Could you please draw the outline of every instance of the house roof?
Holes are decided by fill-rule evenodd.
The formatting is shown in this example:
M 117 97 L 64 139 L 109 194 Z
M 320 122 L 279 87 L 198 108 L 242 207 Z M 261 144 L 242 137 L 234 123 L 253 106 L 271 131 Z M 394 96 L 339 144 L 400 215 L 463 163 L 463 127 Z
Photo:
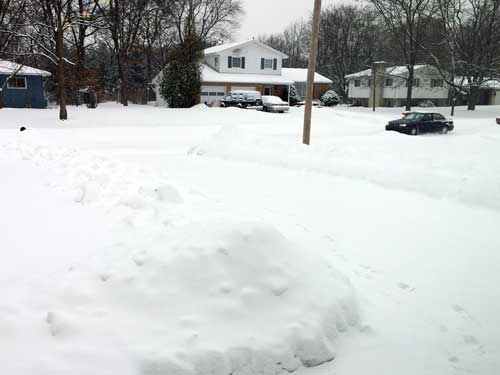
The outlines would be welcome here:
M 385 74 L 389 76 L 406 76 L 408 73 L 408 68 L 404 65 L 399 66 L 385 67 Z M 345 76 L 345 78 L 349 79 L 366 77 L 370 77 L 372 74 L 372 70 L 371 68 L 362 71 L 350 74 Z M 426 67 L 429 67 L 429 65 L 424 64 L 420 65 L 415 65 L 414 68 L 415 70 L 419 70 Z
M 282 76 L 287 78 L 295 82 L 307 82 L 307 77 L 308 69 L 290 68 L 282 68 Z M 331 80 L 318 73 L 315 73 L 314 83 L 320 83 L 331 84 L 332 82 Z
M 220 73 L 215 70 L 206 64 L 203 64 L 202 69 L 202 82 L 219 83 L 234 83 L 257 84 L 291 85 L 295 81 L 282 75 L 258 74 L 234 73 Z
M 5 75 L 9 75 L 16 74 L 20 75 L 37 76 L 42 76 L 46 77 L 51 76 L 51 73 L 46 71 L 35 68 L 28 66 L 5 60 L 0 60 L 0 74 Z
M 288 58 L 287 55 L 273 48 L 268 46 L 265 44 L 258 41 L 259 40 L 250 39 L 250 40 L 220 45 L 205 49 L 204 52 L 205 55 L 217 54 L 223 51 L 237 48 L 242 47 L 247 44 L 253 43 L 258 45 L 271 51 L 276 54 L 280 55 L 283 58 Z
M 485 89 L 500 90 L 500 81 L 497 79 L 490 79 L 488 80 L 483 82 L 480 86 L 481 89 Z
M 202 64 L 202 82 L 219 83 L 234 83 L 257 84 L 284 85 L 290 85 L 299 82 L 307 82 L 307 69 L 285 68 L 282 69 L 282 75 L 258 74 L 234 73 L 220 73 L 206 64 Z M 332 81 L 316 72 L 315 79 L 315 83 L 324 83 L 331 84 Z M 162 72 L 160 72 L 152 81 L 153 84 L 159 84 Z

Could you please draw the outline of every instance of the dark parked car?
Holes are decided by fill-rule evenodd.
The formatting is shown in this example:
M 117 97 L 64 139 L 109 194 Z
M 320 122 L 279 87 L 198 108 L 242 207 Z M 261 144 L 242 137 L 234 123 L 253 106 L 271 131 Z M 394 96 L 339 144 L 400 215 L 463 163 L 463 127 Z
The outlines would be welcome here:
M 500 124 L 500 116 L 496 118 L 496 121 L 499 126 Z
M 391 130 L 412 135 L 416 135 L 427 132 L 438 132 L 445 134 L 454 129 L 453 121 L 446 119 L 442 114 L 437 113 L 410 112 L 403 117 L 402 119 L 391 121 L 386 125 L 386 130 Z

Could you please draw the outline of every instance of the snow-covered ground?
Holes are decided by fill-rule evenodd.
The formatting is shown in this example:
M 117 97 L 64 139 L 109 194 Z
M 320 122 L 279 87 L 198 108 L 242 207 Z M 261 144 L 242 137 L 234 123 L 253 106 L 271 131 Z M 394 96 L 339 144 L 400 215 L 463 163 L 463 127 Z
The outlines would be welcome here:
M 56 110 L 0 110 L 0 257 L 0 373 L 19 375 L 102 374 L 147 375 L 207 374 L 220 375 L 276 374 L 289 371 L 300 375 L 433 374 L 494 374 L 500 370 L 500 130 L 494 119 L 500 107 L 481 107 L 474 113 L 458 108 L 454 133 L 413 137 L 383 131 L 386 121 L 399 117 L 401 109 L 321 108 L 314 111 L 311 148 L 300 145 L 303 110 L 299 109 L 280 115 L 233 109 L 210 109 L 202 107 L 185 110 L 106 104 L 96 110 L 70 108 L 70 121 L 59 123 Z

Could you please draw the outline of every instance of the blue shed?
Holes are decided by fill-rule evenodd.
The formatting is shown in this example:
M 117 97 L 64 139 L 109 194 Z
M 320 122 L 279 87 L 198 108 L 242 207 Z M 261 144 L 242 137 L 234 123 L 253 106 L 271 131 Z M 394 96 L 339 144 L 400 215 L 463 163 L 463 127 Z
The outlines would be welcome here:
M 0 108 L 4 107 L 13 108 L 47 108 L 47 101 L 44 94 L 43 81 L 45 77 L 52 75 L 46 71 L 4 60 L 0 60 Z

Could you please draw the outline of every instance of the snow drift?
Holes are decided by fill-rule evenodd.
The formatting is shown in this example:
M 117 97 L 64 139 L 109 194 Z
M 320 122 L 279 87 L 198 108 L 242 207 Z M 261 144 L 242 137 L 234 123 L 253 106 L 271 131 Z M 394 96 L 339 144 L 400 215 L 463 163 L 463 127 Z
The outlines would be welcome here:
M 65 271 L 39 281 L 32 293 L 29 315 L 39 321 L 29 343 L 39 342 L 43 365 L 39 367 L 37 358 L 28 358 L 16 375 L 32 373 L 35 367 L 38 374 L 95 374 L 97 365 L 104 373 L 155 375 L 222 375 L 277 374 L 296 371 L 300 366 L 311 367 L 333 360 L 340 335 L 359 323 L 357 300 L 349 281 L 315 250 L 298 248 L 277 230 L 266 223 L 231 218 L 227 213 L 215 211 L 207 199 L 199 199 L 165 178 L 145 169 L 125 168 L 113 161 L 39 142 L 37 132 L 19 137 L 19 144 L 8 149 L 50 171 L 45 182 L 49 188 L 65 193 L 68 199 L 106 213 L 112 220 L 117 242 L 101 254 L 68 266 Z M 19 337 L 23 321 L 16 321 L 11 337 Z

